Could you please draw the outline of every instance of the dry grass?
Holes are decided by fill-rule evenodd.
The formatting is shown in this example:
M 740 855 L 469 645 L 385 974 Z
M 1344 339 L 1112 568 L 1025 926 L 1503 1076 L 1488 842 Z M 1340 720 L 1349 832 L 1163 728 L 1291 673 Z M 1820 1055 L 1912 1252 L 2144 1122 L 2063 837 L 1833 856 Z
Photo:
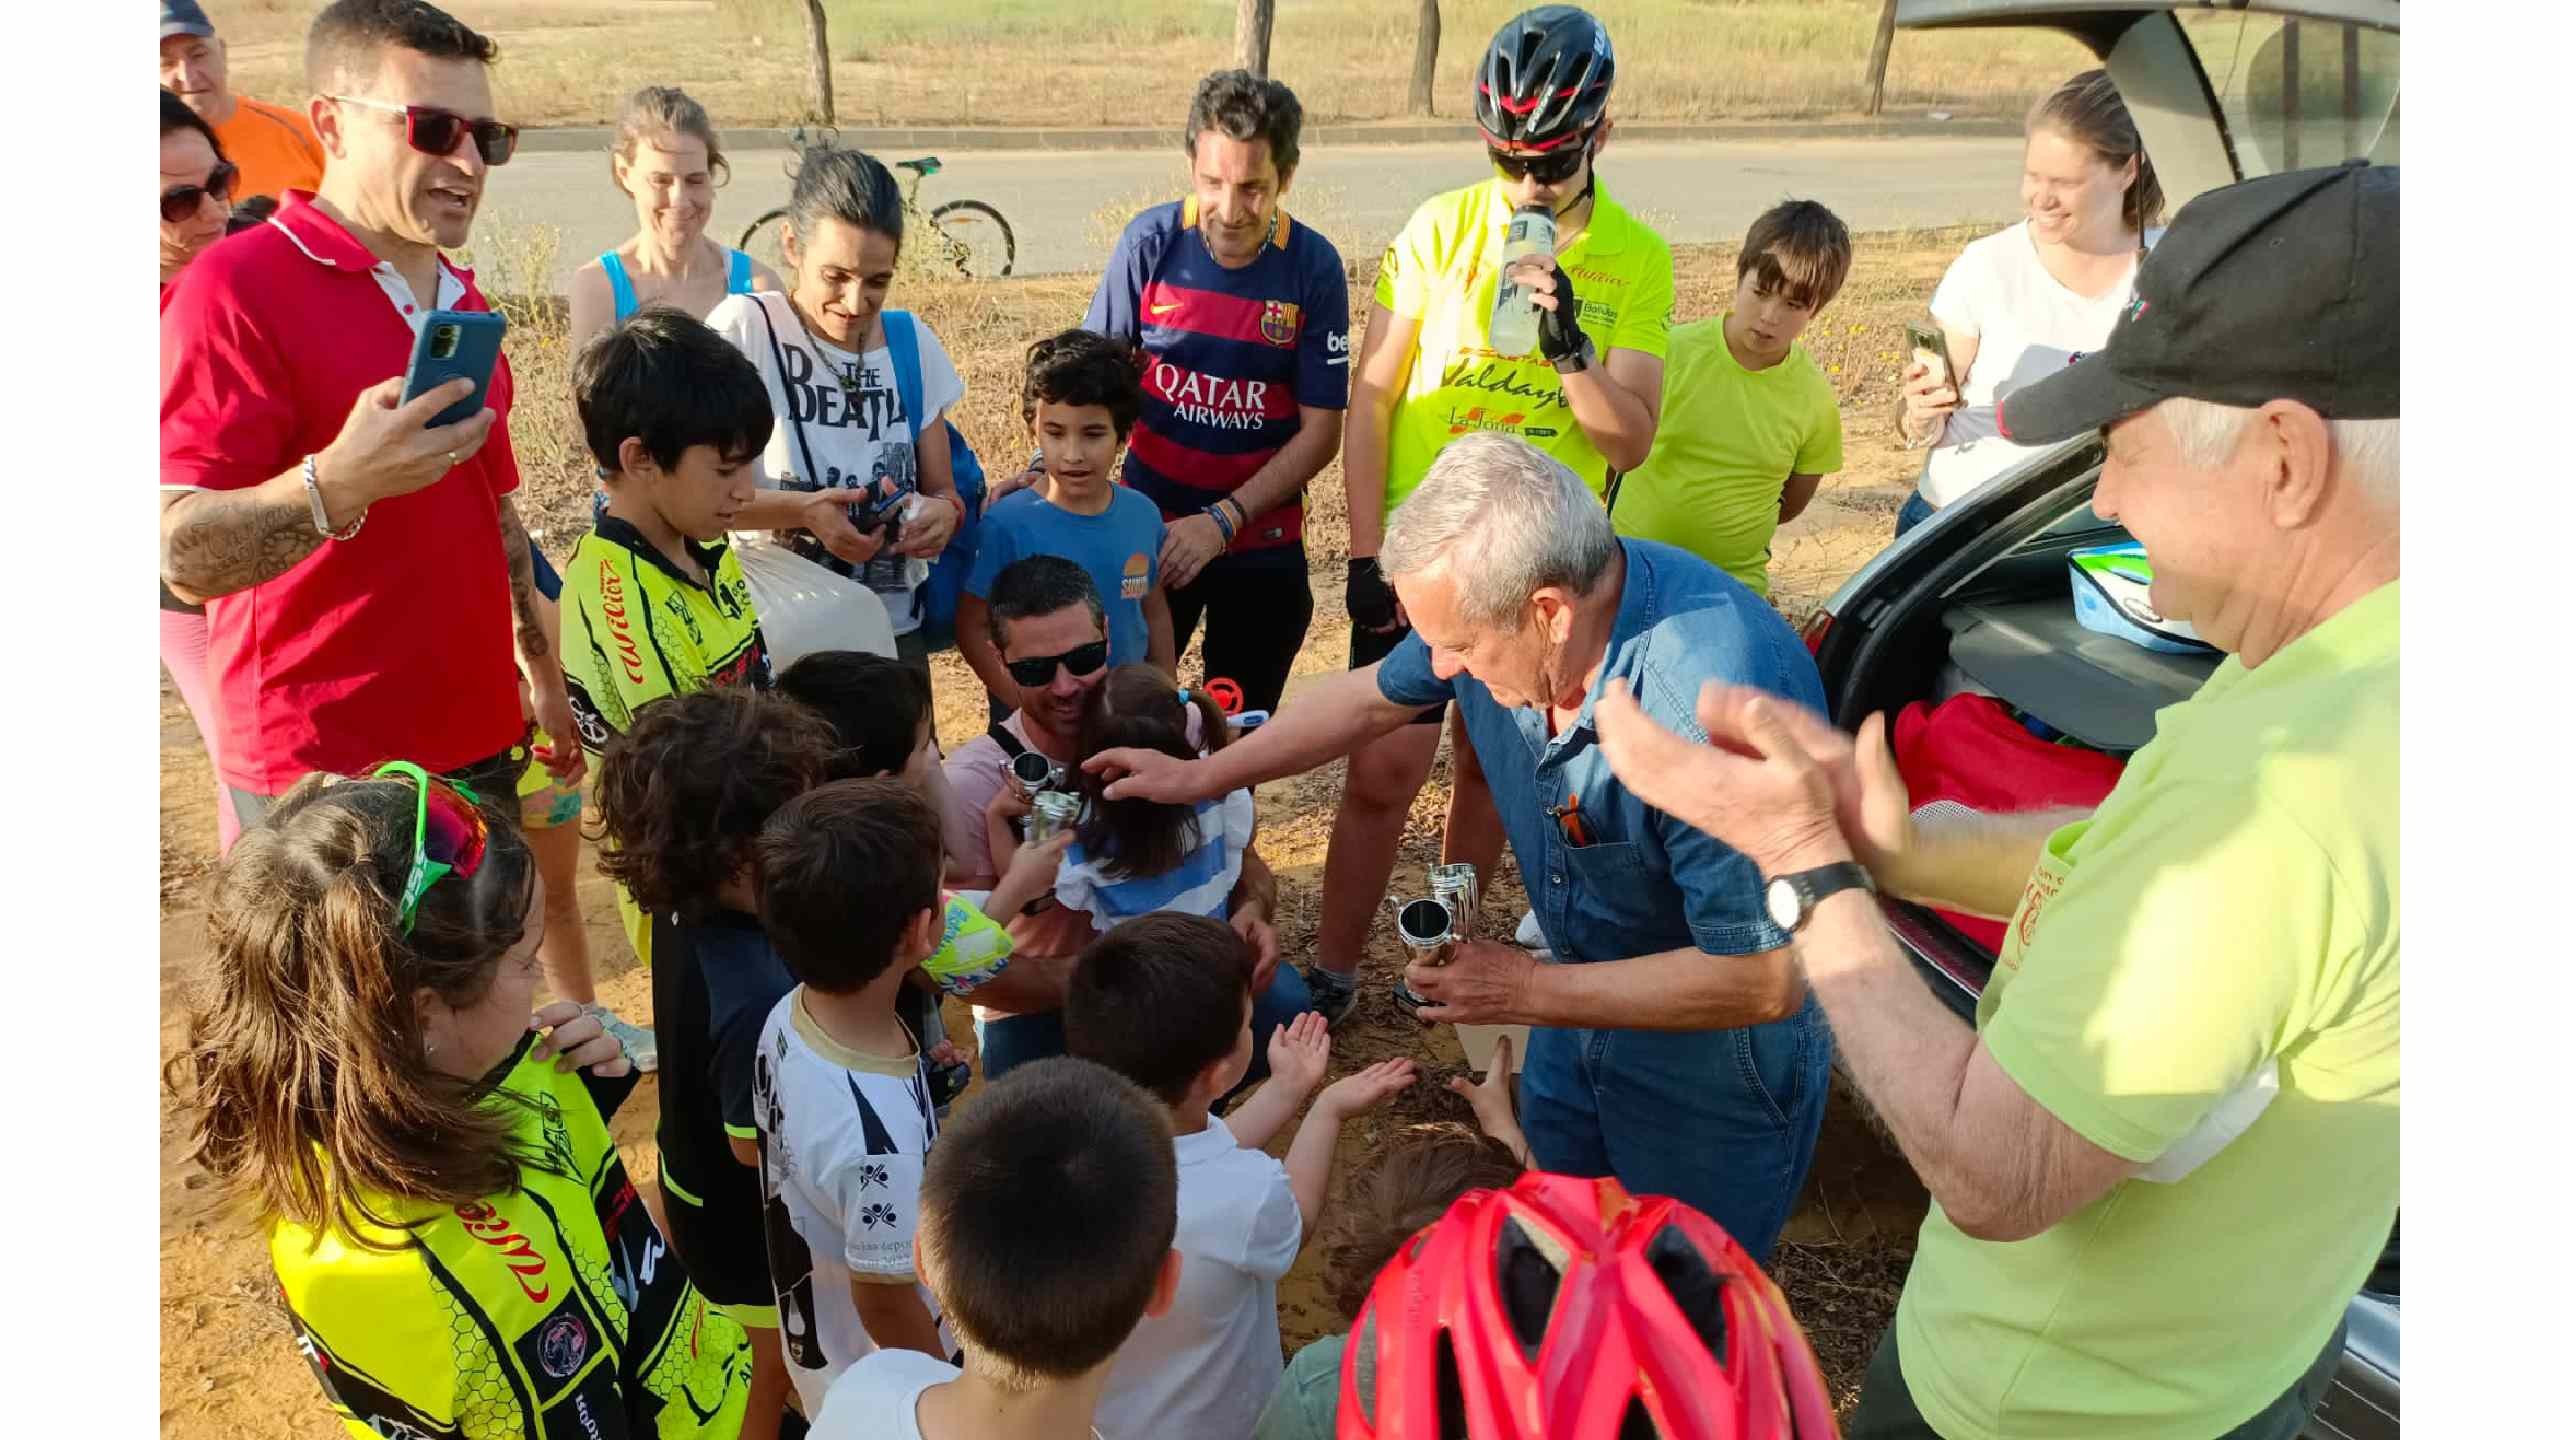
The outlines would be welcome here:
M 902 0 L 828 4 L 839 123 L 852 125 L 1157 126 L 1179 123 L 1196 78 L 1231 61 L 1233 7 L 1225 0 Z M 646 83 L 681 83 L 727 125 L 784 125 L 805 117 L 805 40 L 800 0 L 450 0 L 453 11 L 502 42 L 501 99 L 515 119 L 539 125 L 606 121 L 624 94 Z M 1598 5 L 1623 55 L 1621 116 L 1651 120 L 1806 117 L 1859 111 L 1876 0 L 1619 0 Z M 1411 63 L 1415 7 L 1406 0 L 1282 0 L 1274 29 L 1272 65 L 1320 123 L 1400 117 Z M 1897 37 L 1887 104 L 1981 115 L 2020 115 L 2039 90 L 2088 62 L 2075 43 L 2031 31 L 1911 33 Z M 228 0 L 217 17 L 232 45 L 234 79 L 251 94 L 300 99 L 300 38 L 316 0 Z M 1482 43 L 1520 6 L 1519 0 L 1446 0 L 1434 93 L 1442 116 L 1461 115 Z

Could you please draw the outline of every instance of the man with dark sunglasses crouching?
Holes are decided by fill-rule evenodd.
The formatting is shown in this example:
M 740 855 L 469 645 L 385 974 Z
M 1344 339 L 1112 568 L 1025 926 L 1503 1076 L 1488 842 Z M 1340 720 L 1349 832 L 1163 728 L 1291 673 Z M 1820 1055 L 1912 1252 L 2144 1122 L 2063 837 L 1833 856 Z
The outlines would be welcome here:
M 329 161 L 318 192 L 289 189 L 271 223 L 206 252 L 164 296 L 161 337 L 161 566 L 171 591 L 208 607 L 210 666 L 220 679 L 220 774 L 246 827 L 305 772 L 357 773 L 390 754 L 507 794 L 534 750 L 517 691 L 521 663 L 554 776 L 574 785 L 584 769 L 549 620 L 536 600 L 531 544 L 510 495 L 519 482 L 507 424 L 514 382 L 502 356 L 481 395 L 459 378 L 402 403 L 403 372 L 431 311 L 488 311 L 474 282 L 439 253 L 466 242 L 492 167 L 511 157 L 515 131 L 492 115 L 492 42 L 422 0 L 337 0 L 314 18 L 305 55 L 316 129 Z M 466 395 L 480 405 L 467 419 L 429 424 Z
M 944 765 L 946 882 L 956 889 L 990 889 L 998 881 L 989 837 L 991 824 L 1013 824 L 1031 808 L 1015 762 L 1036 771 L 1045 759 L 1056 787 L 1065 788 L 1077 759 L 1087 697 L 1108 676 L 1108 621 L 1093 581 L 1083 566 L 1059 556 L 1031 555 L 1007 565 L 986 594 L 990 631 L 1001 658 L 1021 691 L 1023 705 L 1002 723 L 953 752 Z M 1012 923 L 1013 963 L 1006 978 L 1036 974 L 1049 984 L 1039 1009 L 1008 1013 L 977 1007 L 981 1070 L 991 1081 L 1019 1063 L 1066 1053 L 1060 1011 L 1073 958 L 1095 937 L 1083 911 L 1037 901 Z M 1229 902 L 1230 922 L 1254 949 L 1256 997 L 1263 997 L 1277 968 L 1277 939 L 1268 919 L 1278 894 L 1276 878 L 1257 852 L 1248 849 L 1241 878 Z M 1256 1006 L 1257 1057 L 1270 1030 L 1306 1008 L 1287 994 Z

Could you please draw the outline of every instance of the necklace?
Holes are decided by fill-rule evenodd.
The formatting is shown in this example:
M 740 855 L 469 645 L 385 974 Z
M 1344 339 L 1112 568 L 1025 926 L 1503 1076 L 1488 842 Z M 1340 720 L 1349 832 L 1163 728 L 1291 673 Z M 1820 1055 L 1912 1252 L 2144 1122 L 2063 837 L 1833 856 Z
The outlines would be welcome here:
M 793 301 L 791 307 L 794 317 L 800 320 L 814 358 L 849 398 L 859 393 L 856 381 L 861 368 L 859 358 L 868 348 L 861 343 L 868 334 L 857 335 L 850 348 L 856 359 L 840 369 L 829 355 L 832 342 L 821 339 L 819 331 Z

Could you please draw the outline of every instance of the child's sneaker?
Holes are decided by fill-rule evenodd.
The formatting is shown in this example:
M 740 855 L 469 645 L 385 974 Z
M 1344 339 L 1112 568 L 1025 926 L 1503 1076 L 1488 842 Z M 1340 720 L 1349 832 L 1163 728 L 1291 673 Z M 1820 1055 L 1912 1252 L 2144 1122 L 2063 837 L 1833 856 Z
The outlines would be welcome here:
M 589 1002 L 583 1008 L 584 1012 L 598 1019 L 607 1033 L 620 1042 L 625 1054 L 637 1072 L 644 1074 L 654 1073 L 658 1067 L 658 1047 L 652 1030 L 625 1022 L 601 1002 Z
M 1356 975 L 1340 975 L 1312 963 L 1301 971 L 1313 1011 L 1325 1019 L 1329 1028 L 1339 1028 L 1355 1009 L 1358 996 Z

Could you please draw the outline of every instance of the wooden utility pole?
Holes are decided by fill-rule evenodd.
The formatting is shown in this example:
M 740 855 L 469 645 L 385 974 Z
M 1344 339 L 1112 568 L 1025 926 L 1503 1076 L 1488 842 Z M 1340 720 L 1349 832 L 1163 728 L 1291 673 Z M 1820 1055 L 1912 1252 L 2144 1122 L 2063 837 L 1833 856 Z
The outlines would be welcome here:
M 1274 0 L 1236 0 L 1235 65 L 1259 77 L 1268 77 L 1270 48 L 1274 17 Z
M 1898 0 L 1881 0 L 1878 22 L 1868 61 L 1865 79 L 1870 92 L 1867 113 L 1871 115 L 1880 115 L 1883 105 L 1889 56 L 1895 31 Z
M 810 79 L 810 103 L 815 118 L 822 124 L 831 126 L 836 122 L 826 17 L 822 0 L 804 0 L 809 44 Z
M 1441 21 L 1438 0 L 1418 0 L 1417 36 L 1413 68 L 1409 85 L 1406 114 L 1414 116 L 1429 116 L 1433 114 L 1432 103 L 1433 82 L 1440 37 Z

